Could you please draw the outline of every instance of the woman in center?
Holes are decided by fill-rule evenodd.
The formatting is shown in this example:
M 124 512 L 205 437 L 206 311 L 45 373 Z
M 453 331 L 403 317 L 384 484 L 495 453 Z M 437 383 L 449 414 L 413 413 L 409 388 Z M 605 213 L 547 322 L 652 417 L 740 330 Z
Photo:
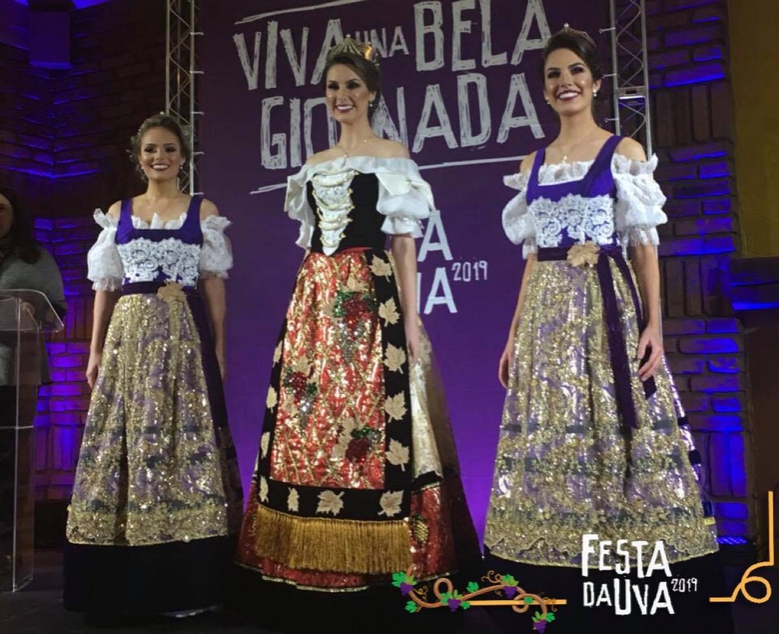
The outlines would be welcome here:
M 378 608 L 401 616 L 406 601 L 392 584 L 394 572 L 410 570 L 418 581 L 451 574 L 479 561 L 478 543 L 461 484 L 457 454 L 431 347 L 417 314 L 416 238 L 421 236 L 420 222 L 434 209 L 433 194 L 403 145 L 375 136 L 369 121 L 380 96 L 379 69 L 368 47 L 348 37 L 330 51 L 324 75 L 327 107 L 340 126 L 340 141 L 333 147 L 312 156 L 298 174 L 289 178 L 285 209 L 301 225 L 298 245 L 307 249 L 274 355 L 258 459 L 241 535 L 237 562 L 257 575 L 247 575 L 242 592 L 263 581 L 262 597 L 275 593 L 276 628 L 293 629 L 295 606 L 307 619 L 321 609 L 338 609 L 340 628 L 347 615 L 369 606 L 376 623 Z M 386 235 L 391 236 L 391 253 L 385 251 Z

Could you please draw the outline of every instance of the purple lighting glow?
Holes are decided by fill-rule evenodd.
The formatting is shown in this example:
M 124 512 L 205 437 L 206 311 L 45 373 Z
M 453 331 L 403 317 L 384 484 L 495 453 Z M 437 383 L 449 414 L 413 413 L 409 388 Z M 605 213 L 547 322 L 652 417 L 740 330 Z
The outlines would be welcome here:
M 76 9 L 82 9 L 112 1 L 110 0 L 72 0 L 73 4 Z M 24 5 L 29 6 L 29 0 L 14 0 L 16 3 Z

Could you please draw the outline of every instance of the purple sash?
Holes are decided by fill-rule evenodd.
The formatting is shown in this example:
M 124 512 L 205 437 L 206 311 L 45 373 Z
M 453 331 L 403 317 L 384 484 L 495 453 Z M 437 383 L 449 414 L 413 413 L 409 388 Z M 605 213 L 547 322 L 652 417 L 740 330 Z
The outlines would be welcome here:
M 639 296 L 620 246 L 615 243 L 611 245 L 600 245 L 596 268 L 604 306 L 604 316 L 607 328 L 607 335 L 614 380 L 616 400 L 626 434 L 638 425 L 631 385 L 631 362 L 621 324 L 613 278 L 609 262 L 609 258 L 615 262 L 629 289 L 636 313 L 639 332 L 643 329 L 644 323 Z M 529 204 L 537 198 L 546 198 L 558 201 L 568 194 L 576 194 L 588 198 L 607 194 L 614 198 L 616 189 L 611 172 L 611 164 L 614 153 L 622 138 L 618 136 L 612 136 L 607 140 L 584 178 L 578 181 L 543 186 L 539 182 L 539 171 L 545 160 L 545 151 L 541 150 L 537 153 L 528 186 L 527 200 Z M 549 248 L 538 248 L 537 261 L 566 260 L 570 246 L 577 242 L 565 234 L 564 246 Z M 651 377 L 642 383 L 646 398 L 650 398 L 656 391 L 655 379 Z M 642 364 L 649 358 L 648 350 Z

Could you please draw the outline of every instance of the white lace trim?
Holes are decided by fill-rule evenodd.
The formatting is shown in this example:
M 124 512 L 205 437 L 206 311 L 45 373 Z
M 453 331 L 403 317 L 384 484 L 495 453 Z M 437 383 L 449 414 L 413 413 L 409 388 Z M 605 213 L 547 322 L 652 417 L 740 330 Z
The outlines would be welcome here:
M 332 255 L 338 248 L 342 239 L 345 235 L 344 231 L 351 220 L 348 215 L 354 207 L 351 196 L 351 187 L 352 181 L 357 172 L 353 170 L 345 170 L 338 173 L 321 173 L 312 175 L 311 180 L 315 198 L 318 202 L 318 212 L 320 216 L 320 226 L 323 251 L 324 255 Z
M 146 238 L 137 238 L 127 243 L 117 246 L 125 267 L 125 277 L 129 283 L 155 281 L 161 272 L 166 278 L 185 286 L 194 286 L 198 279 L 198 265 L 200 257 L 200 244 L 186 244 L 176 238 L 169 238 L 159 241 L 153 241 Z
M 591 241 L 603 245 L 612 243 L 614 234 L 613 199 L 607 195 L 587 198 L 574 194 L 569 194 L 557 202 L 544 198 L 537 199 L 530 204 L 528 213 L 534 217 L 535 231 L 534 237 L 537 246 L 544 248 L 560 246 L 564 238 L 563 231 L 567 232 L 568 237 L 580 243 Z

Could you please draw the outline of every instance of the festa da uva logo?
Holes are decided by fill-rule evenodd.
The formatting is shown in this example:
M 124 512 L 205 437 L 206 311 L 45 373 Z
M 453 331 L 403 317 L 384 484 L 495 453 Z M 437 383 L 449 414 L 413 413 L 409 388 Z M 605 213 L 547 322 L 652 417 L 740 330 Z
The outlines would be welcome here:
M 631 615 L 635 607 L 641 615 L 654 615 L 661 609 L 672 615 L 675 613 L 671 597 L 672 588 L 680 592 L 678 580 L 673 578 L 663 542 L 658 540 L 650 549 L 650 543 L 643 540 L 630 541 L 622 538 L 615 543 L 610 540 L 600 540 L 598 534 L 585 534 L 582 538 L 582 577 L 589 577 L 597 557 L 597 570 L 601 572 L 613 571 L 616 575 L 611 581 L 597 584 L 593 581 L 583 581 L 583 607 L 592 608 L 612 607 L 616 615 Z M 630 576 L 635 565 L 636 575 Z

